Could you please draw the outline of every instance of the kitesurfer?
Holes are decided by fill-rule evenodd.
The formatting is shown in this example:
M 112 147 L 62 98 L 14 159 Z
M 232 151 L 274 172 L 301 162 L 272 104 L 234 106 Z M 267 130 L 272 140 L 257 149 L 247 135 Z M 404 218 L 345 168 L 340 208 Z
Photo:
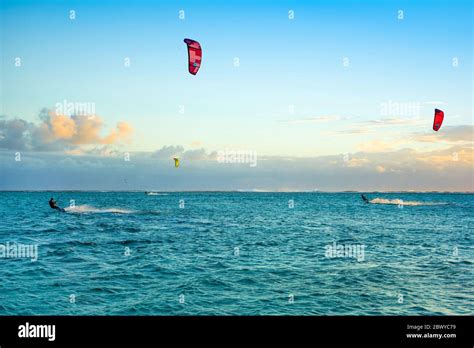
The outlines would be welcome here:
M 50 208 L 55 209 L 61 211 L 62 211 L 64 210 L 56 205 L 58 203 L 52 198 L 50 198 L 49 203 Z
M 361 194 L 361 197 L 365 203 L 369 203 L 369 201 L 367 197 L 363 194 Z

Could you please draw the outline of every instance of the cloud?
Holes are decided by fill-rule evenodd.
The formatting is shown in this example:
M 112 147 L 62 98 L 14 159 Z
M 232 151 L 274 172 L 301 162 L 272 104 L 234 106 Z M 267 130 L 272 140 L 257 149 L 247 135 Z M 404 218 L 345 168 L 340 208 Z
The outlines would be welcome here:
M 460 142 L 474 142 L 474 126 L 470 125 L 459 125 L 457 126 L 447 126 L 443 127 L 437 132 L 430 132 L 414 134 L 411 139 L 415 141 L 432 143 L 445 142 L 455 143 Z
M 352 168 L 357 167 L 362 167 L 370 161 L 366 158 L 351 158 L 349 159 L 348 159 L 344 162 L 346 167 Z
M 88 149 L 86 153 L 89 154 L 94 155 L 111 157 L 112 156 L 122 156 L 126 153 L 122 151 L 118 151 L 117 149 L 110 145 L 100 145 L 93 148 Z
M 364 121 L 358 122 L 352 125 L 347 126 L 343 129 L 327 132 L 323 134 L 327 135 L 356 135 L 374 133 L 378 131 L 378 127 L 384 127 L 407 126 L 425 125 L 429 123 L 428 120 L 417 118 L 407 118 L 394 117 L 388 118 L 375 119 Z
M 49 122 L 47 129 L 50 133 L 51 139 L 53 141 L 56 139 L 69 139 L 74 137 L 78 133 L 76 123 L 74 119 L 68 116 L 52 114 L 50 117 Z
M 76 149 L 66 150 L 65 149 L 64 153 L 69 155 L 73 155 L 77 156 L 86 154 L 87 153 L 83 150 L 79 148 L 74 148 Z
M 9 189 L 108 190 L 247 190 L 251 189 L 268 190 L 327 190 L 331 191 L 352 190 L 429 190 L 474 191 L 474 182 L 472 178 L 472 168 L 474 164 L 474 147 L 460 144 L 449 149 L 423 152 L 412 149 L 401 149 L 396 151 L 374 152 L 361 152 L 309 158 L 269 156 L 259 156 L 257 167 L 218 163 L 205 149 L 188 151 L 181 146 L 165 146 L 154 153 L 138 152 L 130 154 L 130 162 L 116 156 L 98 156 L 87 154 L 80 156 L 69 156 L 57 153 L 37 153 L 33 155 L 25 154 L 20 162 L 15 161 L 11 151 L 0 151 L 0 162 L 2 166 L 0 173 L 0 189 Z M 186 170 L 177 170 L 168 158 L 177 154 L 183 155 Z M 156 160 L 152 155 L 159 156 L 163 160 Z
M 472 168 L 474 164 L 474 147 L 469 147 L 455 146 L 448 149 L 444 150 L 420 154 L 416 159 L 429 165 L 439 170 L 444 169 L 448 167 L 461 167 Z
M 205 150 L 206 149 L 200 148 L 202 149 L 191 150 L 185 151 L 183 154 L 183 159 L 188 160 L 204 160 L 209 159 L 209 157 Z
M 111 145 L 126 140 L 132 132 L 131 126 L 125 122 L 119 122 L 116 127 L 110 131 L 108 135 L 102 137 L 100 134 L 104 127 L 102 119 L 98 116 L 69 116 L 53 114 L 40 126 L 44 129 L 44 139 L 48 142 L 62 141 L 68 145 L 93 145 L 104 144 Z
M 113 145 L 129 141 L 133 131 L 131 126 L 125 122 L 119 122 L 116 127 L 103 136 L 101 135 L 105 127 L 102 119 L 98 116 L 67 116 L 53 113 L 44 108 L 39 115 L 40 123 L 38 124 L 28 122 L 21 119 L 0 120 L 0 148 L 18 150 L 43 151 L 64 151 L 73 154 L 80 154 L 88 151 L 88 147 L 92 146 Z
M 119 122 L 116 127 L 116 128 L 111 131 L 109 135 L 104 138 L 103 137 L 102 143 L 110 145 L 121 141 L 129 140 L 130 136 L 131 135 L 133 131 L 132 126 L 125 122 Z
M 379 165 L 375 167 L 376 172 L 380 173 L 384 173 L 386 171 L 385 167 L 384 167 L 380 165 Z
M 27 150 L 27 134 L 34 126 L 30 123 L 21 119 L 16 118 L 11 120 L 0 119 L 0 148 L 14 150 Z
M 375 164 L 375 170 L 379 173 L 395 172 L 404 173 L 412 173 L 417 171 L 440 170 L 458 170 L 462 168 L 467 169 L 469 172 L 474 164 L 474 146 L 453 146 L 443 150 L 424 151 L 424 152 L 411 149 L 403 149 L 395 151 L 367 152 L 360 152 L 349 156 L 349 158 L 356 157 L 361 164 L 361 159 L 366 158 L 365 166 L 358 166 L 368 169 Z M 449 172 L 446 172 L 446 176 L 449 176 Z
M 178 146 L 164 146 L 160 149 L 152 153 L 152 157 L 158 159 L 172 159 L 176 157 L 180 158 L 184 152 L 184 147 L 180 145 Z
M 295 119 L 281 120 L 281 122 L 285 122 L 291 124 L 312 123 L 322 123 L 341 120 L 343 118 L 337 115 L 324 115 L 326 116 L 321 116 L 305 118 Z
M 360 151 L 373 153 L 376 152 L 383 152 L 392 151 L 397 143 L 393 142 L 388 142 L 381 140 L 376 139 L 376 140 L 367 141 L 362 143 L 357 146 L 357 150 Z
M 214 160 L 217 158 L 217 154 L 215 152 L 207 153 L 204 148 L 188 150 L 185 150 L 183 146 L 180 145 L 176 146 L 163 146 L 161 149 L 157 150 L 151 154 L 151 157 L 161 160 L 167 160 L 175 158 L 180 158 L 184 160 L 198 161 L 205 160 Z
M 371 133 L 375 133 L 375 130 L 371 128 L 367 127 L 361 127 L 355 126 L 357 127 L 351 127 L 344 129 L 333 131 L 322 132 L 321 134 L 327 136 L 334 136 L 353 135 L 358 135 Z
M 372 126 L 398 126 L 415 125 L 426 124 L 428 120 L 425 120 L 417 118 L 404 118 L 395 117 L 391 118 L 387 118 L 377 119 L 361 122 L 360 123 L 361 125 Z

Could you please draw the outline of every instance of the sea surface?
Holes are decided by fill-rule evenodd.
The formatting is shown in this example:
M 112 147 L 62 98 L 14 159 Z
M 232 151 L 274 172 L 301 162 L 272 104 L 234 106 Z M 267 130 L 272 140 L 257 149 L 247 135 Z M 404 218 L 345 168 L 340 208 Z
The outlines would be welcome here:
M 369 193 L 370 204 L 363 203 L 358 193 L 181 192 L 148 194 L 141 192 L 0 192 L 0 315 L 474 315 L 474 195 L 438 193 Z M 12 257 L 13 249 L 21 244 L 37 249 L 37 257 Z M 50 209 L 47 202 L 53 196 L 67 211 L 63 213 Z

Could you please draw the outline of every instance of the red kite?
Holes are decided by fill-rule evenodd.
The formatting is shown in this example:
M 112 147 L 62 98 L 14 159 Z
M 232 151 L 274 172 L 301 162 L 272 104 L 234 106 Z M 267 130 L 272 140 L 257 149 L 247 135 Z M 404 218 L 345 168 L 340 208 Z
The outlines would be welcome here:
M 188 65 L 189 73 L 196 75 L 200 67 L 202 59 L 202 52 L 201 45 L 197 41 L 189 39 L 184 39 L 184 41 L 187 45 L 188 49 Z
M 435 113 L 434 117 L 433 128 L 434 131 L 438 131 L 440 128 L 442 124 L 444 117 L 444 113 L 442 110 L 436 109 L 435 108 Z

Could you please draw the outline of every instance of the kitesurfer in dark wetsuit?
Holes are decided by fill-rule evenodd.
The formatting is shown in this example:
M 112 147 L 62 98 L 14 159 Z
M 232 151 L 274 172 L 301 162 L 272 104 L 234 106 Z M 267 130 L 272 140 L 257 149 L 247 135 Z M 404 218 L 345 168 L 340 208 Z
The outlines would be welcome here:
M 367 197 L 363 194 L 361 194 L 361 197 L 365 203 L 369 203 L 369 201 Z
M 49 201 L 49 204 L 52 209 L 60 210 L 61 211 L 62 209 L 56 205 L 56 200 L 55 202 L 53 198 L 52 197 Z

